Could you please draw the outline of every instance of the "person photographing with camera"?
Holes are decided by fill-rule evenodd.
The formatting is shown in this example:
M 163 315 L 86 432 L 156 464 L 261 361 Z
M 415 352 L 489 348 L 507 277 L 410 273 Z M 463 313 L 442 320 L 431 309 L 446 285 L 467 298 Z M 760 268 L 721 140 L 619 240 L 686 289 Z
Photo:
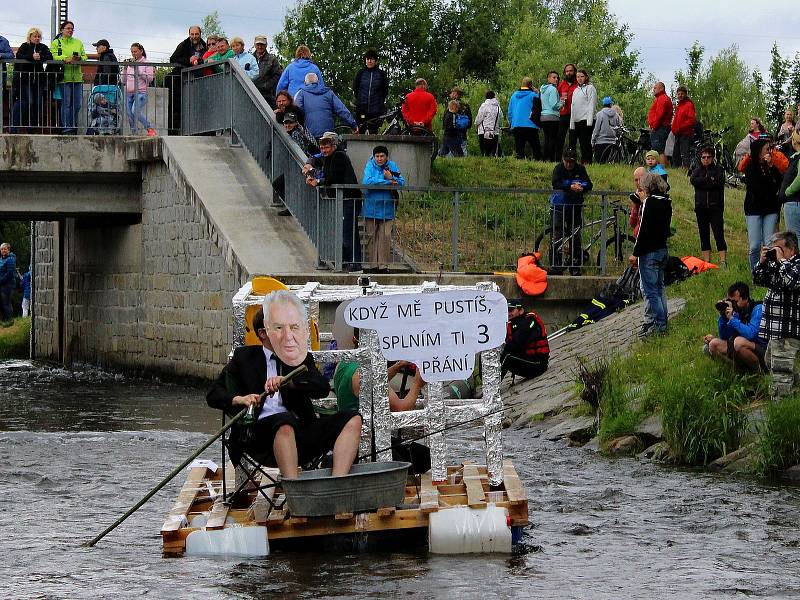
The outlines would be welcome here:
M 708 352 L 711 356 L 729 360 L 750 370 L 756 371 L 763 367 L 767 341 L 759 336 L 759 327 L 762 319 L 763 303 L 752 300 L 749 293 L 749 286 L 743 282 L 735 282 L 728 288 L 727 297 L 717 302 L 714 306 L 719 313 L 718 324 L 718 338 L 708 334 L 703 337 Z
M 798 238 L 792 231 L 783 231 L 773 235 L 769 244 L 761 248 L 759 260 L 753 269 L 753 283 L 769 288 L 763 302 L 763 317 L 760 325 L 759 334 L 763 339 L 770 340 L 788 338 L 800 339 L 800 258 L 798 254 Z

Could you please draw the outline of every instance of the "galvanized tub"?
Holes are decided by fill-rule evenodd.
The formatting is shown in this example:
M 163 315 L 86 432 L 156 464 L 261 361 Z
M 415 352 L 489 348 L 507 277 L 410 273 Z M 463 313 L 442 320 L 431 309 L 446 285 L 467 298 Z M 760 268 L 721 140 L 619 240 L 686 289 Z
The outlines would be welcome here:
M 408 469 L 412 465 L 407 462 L 392 461 L 388 462 L 366 463 L 353 465 L 348 475 L 332 477 L 330 468 L 301 472 L 298 479 L 281 481 L 290 513 L 296 516 L 322 516 L 369 511 L 384 507 L 395 506 L 403 502 Z

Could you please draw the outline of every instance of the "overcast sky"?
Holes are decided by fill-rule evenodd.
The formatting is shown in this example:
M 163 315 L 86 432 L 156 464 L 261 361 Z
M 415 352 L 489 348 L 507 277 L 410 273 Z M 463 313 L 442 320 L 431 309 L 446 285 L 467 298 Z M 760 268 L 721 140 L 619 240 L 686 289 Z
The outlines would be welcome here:
M 609 0 L 610 8 L 620 21 L 628 23 L 635 35 L 634 47 L 641 49 L 643 69 L 670 84 L 675 70 L 684 67 L 685 49 L 698 39 L 710 55 L 734 42 L 739 45 L 741 58 L 753 67 L 758 66 L 766 73 L 769 65 L 769 52 L 773 41 L 777 41 L 784 56 L 793 56 L 800 47 L 800 36 L 792 30 L 796 22 L 796 3 L 788 0 L 772 0 L 763 6 L 739 0 L 670 0 L 667 4 L 642 0 Z M 200 22 L 205 14 L 218 9 L 226 34 L 243 36 L 249 48 L 255 35 L 266 33 L 270 38 L 281 29 L 286 8 L 294 5 L 296 0 L 239 0 L 235 3 L 216 0 L 161 0 L 71 0 L 69 17 L 77 24 L 75 34 L 91 51 L 90 43 L 104 36 L 121 55 L 129 54 L 129 45 L 135 41 L 143 43 L 152 61 L 167 60 L 177 44 L 185 38 L 188 25 Z M 1 0 L 0 5 L 0 33 L 16 45 L 22 42 L 28 27 L 35 25 L 41 28 L 49 41 L 51 0 Z

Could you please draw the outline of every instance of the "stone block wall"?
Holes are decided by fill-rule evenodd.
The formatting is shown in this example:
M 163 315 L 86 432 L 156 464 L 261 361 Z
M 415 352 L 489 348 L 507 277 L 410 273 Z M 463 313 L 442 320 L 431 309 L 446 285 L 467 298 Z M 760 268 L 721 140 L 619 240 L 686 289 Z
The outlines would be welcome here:
M 183 182 L 179 183 L 163 161 L 142 164 L 142 223 L 125 225 L 65 220 L 65 307 L 64 360 L 89 363 L 136 372 L 152 374 L 185 375 L 207 379 L 215 377 L 227 360 L 232 341 L 232 297 L 248 276 L 227 249 L 189 188 Z M 54 318 L 56 287 L 52 272 L 57 246 L 55 228 L 41 223 L 37 235 L 37 282 L 36 356 L 56 359 L 58 352 L 57 328 Z

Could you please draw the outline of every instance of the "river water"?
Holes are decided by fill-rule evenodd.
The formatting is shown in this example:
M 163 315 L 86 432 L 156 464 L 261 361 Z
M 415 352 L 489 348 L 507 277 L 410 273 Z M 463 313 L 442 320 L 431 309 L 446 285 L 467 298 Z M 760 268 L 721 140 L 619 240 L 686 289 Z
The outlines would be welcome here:
M 6 372 L 0 363 L 0 529 L 4 554 L 0 571 L 0 596 L 7 598 L 258 598 L 281 594 L 294 598 L 373 597 L 500 598 L 671 598 L 800 597 L 800 489 L 670 468 L 634 459 L 607 460 L 590 452 L 536 439 L 527 431 L 506 431 L 505 446 L 528 490 L 531 524 L 523 538 L 528 551 L 512 556 L 430 556 L 423 552 L 317 553 L 276 553 L 259 560 L 195 558 L 163 559 L 159 529 L 183 481 L 182 475 L 91 550 L 79 547 L 120 516 L 219 426 L 219 414 L 206 407 L 202 389 L 124 379 L 92 371 L 78 373 L 40 368 L 27 372 Z M 450 437 L 465 457 L 478 457 L 481 441 L 476 429 Z M 217 458 L 218 446 L 207 457 Z

